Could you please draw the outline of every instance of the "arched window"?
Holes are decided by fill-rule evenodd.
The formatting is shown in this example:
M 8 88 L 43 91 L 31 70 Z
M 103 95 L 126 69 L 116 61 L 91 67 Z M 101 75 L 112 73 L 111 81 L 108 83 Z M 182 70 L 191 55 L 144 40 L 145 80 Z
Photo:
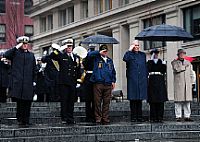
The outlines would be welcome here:
M 31 0 L 25 0 L 24 3 L 24 13 L 25 15 L 29 15 L 31 10 L 31 8 L 33 5 L 33 1 Z

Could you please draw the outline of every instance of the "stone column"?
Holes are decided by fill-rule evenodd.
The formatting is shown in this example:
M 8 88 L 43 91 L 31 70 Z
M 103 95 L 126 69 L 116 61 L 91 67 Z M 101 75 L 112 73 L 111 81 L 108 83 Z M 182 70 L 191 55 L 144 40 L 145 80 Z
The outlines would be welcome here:
M 130 44 L 135 40 L 135 36 L 139 33 L 139 23 L 138 19 L 130 19 L 132 20 L 128 20 L 129 27 L 130 33 L 130 38 L 129 36 L 130 40 Z
M 75 0 L 74 3 L 74 21 L 79 21 L 81 18 L 81 5 L 80 0 Z
M 173 73 L 172 69 L 171 62 L 172 61 L 176 58 L 178 57 L 176 55 L 179 44 L 178 42 L 167 42 L 167 54 L 166 52 L 167 56 L 166 55 L 167 63 L 167 86 L 168 96 L 169 100 L 174 100 L 174 88 Z M 173 8 L 174 9 L 167 9 L 169 10 L 165 11 L 166 15 L 166 24 L 174 25 L 178 25 L 178 17 L 177 10 Z
M 58 9 L 55 9 L 53 12 L 53 29 L 57 29 L 58 27 L 58 20 L 59 22 L 58 18 L 59 14 L 58 16 Z
M 119 1 L 121 0 L 112 0 L 112 9 L 118 8 L 119 6 Z
M 40 20 L 39 16 L 35 17 L 34 17 L 33 21 L 34 31 L 35 36 L 36 35 L 40 33 Z
M 95 2 L 94 0 L 88 0 L 88 17 L 93 17 L 95 14 L 95 10 L 94 6 Z
M 121 51 L 120 47 L 121 48 L 120 44 L 113 44 L 113 61 L 115 66 L 116 72 L 116 77 L 117 79 L 116 86 L 115 90 L 122 89 L 122 78 L 121 73 L 122 75 L 121 68 Z M 120 42 L 120 30 L 119 25 L 114 25 L 112 28 L 111 26 L 112 30 L 112 36 Z

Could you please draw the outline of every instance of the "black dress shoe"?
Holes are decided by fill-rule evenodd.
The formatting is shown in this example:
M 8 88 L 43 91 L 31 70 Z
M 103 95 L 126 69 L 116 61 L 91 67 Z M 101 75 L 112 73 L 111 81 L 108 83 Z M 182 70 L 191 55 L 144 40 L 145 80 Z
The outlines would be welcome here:
M 131 119 L 131 122 L 137 122 L 137 119 Z
M 178 122 L 181 122 L 182 120 L 182 118 L 176 118 L 177 123 Z
M 111 122 L 107 122 L 103 121 L 102 124 L 103 125 L 109 125 L 110 123 Z
M 194 121 L 190 118 L 184 118 L 184 121 L 188 122 L 192 122 Z
M 66 121 L 66 124 L 71 125 L 77 124 L 76 123 L 76 121 Z

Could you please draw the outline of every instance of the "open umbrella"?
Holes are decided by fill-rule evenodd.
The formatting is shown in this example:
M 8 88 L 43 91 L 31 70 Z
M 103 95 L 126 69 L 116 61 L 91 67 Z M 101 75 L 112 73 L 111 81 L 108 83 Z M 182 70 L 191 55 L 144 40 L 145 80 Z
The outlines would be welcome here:
M 186 32 L 183 28 L 171 25 L 161 24 L 163 25 L 158 25 L 149 27 L 145 29 L 136 36 L 135 39 L 139 40 L 148 41 L 178 41 L 187 40 L 191 40 L 193 37 L 190 33 Z
M 79 43 L 84 44 L 118 44 L 119 43 L 115 38 L 104 35 L 92 35 L 94 36 L 90 36 L 86 38 L 82 41 Z

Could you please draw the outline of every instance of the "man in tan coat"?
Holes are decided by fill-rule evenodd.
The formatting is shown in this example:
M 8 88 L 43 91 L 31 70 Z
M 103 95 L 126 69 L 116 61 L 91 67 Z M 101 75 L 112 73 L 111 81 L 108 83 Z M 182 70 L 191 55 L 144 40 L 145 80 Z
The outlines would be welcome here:
M 192 70 L 192 66 L 190 62 L 184 59 L 186 53 L 183 49 L 179 49 L 177 54 L 178 58 L 179 59 L 176 59 L 171 62 L 174 74 L 174 92 L 175 110 L 176 119 L 179 123 L 181 121 L 182 117 L 182 106 L 184 110 L 184 120 L 187 121 L 192 121 L 190 117 L 191 114 L 190 101 L 192 101 Z

